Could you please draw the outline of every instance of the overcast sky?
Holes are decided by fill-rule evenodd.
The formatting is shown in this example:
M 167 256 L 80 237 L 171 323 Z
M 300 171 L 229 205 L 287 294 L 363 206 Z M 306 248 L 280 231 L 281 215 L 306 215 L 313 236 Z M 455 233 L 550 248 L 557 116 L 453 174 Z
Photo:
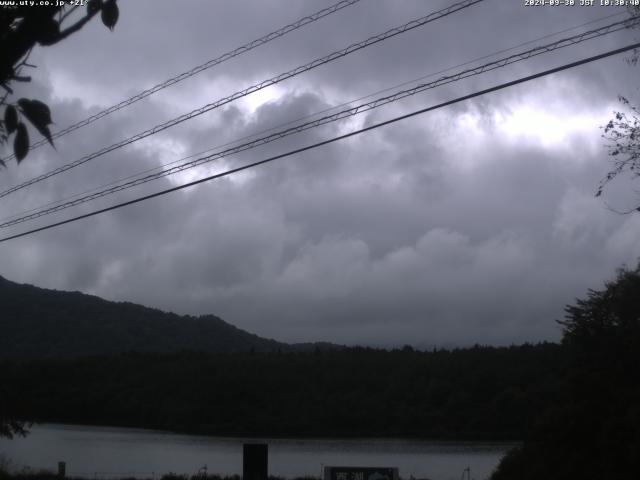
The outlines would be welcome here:
M 243 329 L 279 340 L 415 346 L 522 343 L 559 339 L 564 306 L 611 278 L 622 264 L 633 266 L 640 255 L 640 216 L 613 214 L 593 193 L 610 166 L 601 128 L 619 107 L 618 94 L 638 100 L 639 68 L 627 65 L 624 54 L 445 108 L 239 174 L 41 233 L 0 244 L 0 275 L 14 281 L 63 290 L 78 290 L 116 301 L 130 301 L 183 314 L 214 314 Z M 308 72 L 0 200 L 0 214 L 3 218 L 397 85 L 525 42 L 616 13 L 622 14 L 581 28 L 589 29 L 624 18 L 624 9 L 613 7 L 525 7 L 523 0 L 490 0 Z M 120 20 L 112 33 L 97 20 L 57 46 L 36 49 L 31 57 L 33 81 L 17 94 L 46 101 L 51 108 L 56 130 L 332 3 L 328 1 L 195 1 L 140 0 L 120 3 Z M 19 167 L 13 161 L 0 174 L 2 190 L 284 71 L 453 3 L 449 0 L 363 0 L 357 4 L 205 72 L 55 141 L 56 150 L 47 146 L 34 151 Z M 640 30 L 618 33 L 424 93 L 343 122 L 316 129 L 116 195 L 1 231 L 3 237 L 260 159 L 503 82 L 637 41 Z M 628 208 L 637 200 L 632 180 L 615 181 L 604 197 L 616 208 Z M 540 44 L 574 34 L 576 30 L 543 40 Z

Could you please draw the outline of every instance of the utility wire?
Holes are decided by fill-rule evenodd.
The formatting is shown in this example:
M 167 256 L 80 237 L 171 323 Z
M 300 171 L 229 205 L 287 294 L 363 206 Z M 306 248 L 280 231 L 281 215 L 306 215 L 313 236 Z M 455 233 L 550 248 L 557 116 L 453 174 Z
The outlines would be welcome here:
M 617 17 L 628 14 L 625 11 L 608 15 L 571 27 L 530 40 L 505 49 L 500 50 L 426 75 L 370 93 L 364 96 L 285 122 L 272 127 L 255 132 L 225 143 L 216 145 L 173 161 L 144 170 L 110 182 L 66 197 L 62 199 L 49 202 L 43 205 L 2 217 L 0 223 L 21 216 L 86 195 L 117 184 L 176 164 L 240 142 L 278 129 L 343 107 L 351 105 L 357 102 L 394 89 L 412 84 L 419 81 L 489 58 L 493 57 L 499 54 L 508 52 L 524 46 L 596 23 L 613 17 Z
M 52 134 L 53 140 L 87 125 L 99 119 L 139 101 L 163 89 L 176 84 L 201 72 L 272 41 L 300 28 L 323 18 L 361 1 L 359 0 L 341 0 L 331 6 L 300 19 L 279 29 L 208 61 L 185 72 L 181 73 L 135 95 L 103 110 L 89 117 Z M 31 145 L 30 151 L 48 143 L 47 139 L 42 139 Z M 3 159 L 5 161 L 15 158 L 14 153 Z
M 1 238 L 0 243 L 77 221 L 141 202 L 212 180 L 220 178 L 283 158 L 300 153 L 329 144 L 415 116 L 513 86 L 608 57 L 629 51 L 640 47 L 640 42 L 577 61 L 504 83 L 432 106 L 428 107 L 356 130 L 346 134 L 335 137 L 258 161 L 190 182 L 108 207 L 58 222 L 53 223 L 21 233 Z
M 107 147 L 24 182 L 0 193 L 0 199 L 14 192 L 76 167 L 112 151 L 152 135 L 255 92 L 340 58 L 387 39 L 414 29 L 469 7 L 485 0 L 464 0 L 448 7 L 411 21 L 365 40 L 354 44 L 325 56 L 259 83 L 226 97 L 187 113 Z
M 5 228 L 50 214 L 155 180 L 234 154 L 240 153 L 291 135 L 353 116 L 437 87 L 491 71 L 543 54 L 605 35 L 640 24 L 640 17 L 634 17 L 627 20 L 618 22 L 596 29 L 569 37 L 488 63 L 480 66 L 462 71 L 453 75 L 442 77 L 432 82 L 418 85 L 335 113 L 250 141 L 240 145 L 175 166 L 164 170 L 79 197 L 52 207 L 44 207 L 34 212 L 0 223 L 0 228 Z
M 432 77 L 504 53 L 574 30 L 615 17 L 627 15 L 624 11 L 600 17 L 593 20 L 530 40 L 471 60 L 394 85 L 316 112 L 281 123 L 272 127 L 254 132 L 223 144 L 219 144 L 170 162 L 153 167 L 68 196 L 61 199 L 49 202 L 43 205 L 4 216 L 0 219 L 0 223 L 9 220 L 55 205 L 67 202 L 72 199 L 92 193 L 155 171 L 160 170 L 190 159 L 213 151 L 278 129 L 343 107 L 348 106 L 376 95 Z

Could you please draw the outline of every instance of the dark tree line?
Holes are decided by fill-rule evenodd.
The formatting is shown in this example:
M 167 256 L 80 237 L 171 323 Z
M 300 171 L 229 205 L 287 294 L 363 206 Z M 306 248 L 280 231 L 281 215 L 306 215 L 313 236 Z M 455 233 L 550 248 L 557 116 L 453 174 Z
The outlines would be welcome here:
M 133 426 L 218 435 L 259 436 L 355 436 L 514 440 L 521 438 L 539 410 L 562 398 L 563 350 L 555 343 L 504 348 L 480 347 L 450 351 L 418 352 L 408 347 L 402 350 L 388 351 L 361 348 L 303 353 L 257 353 L 211 354 L 202 353 L 136 354 L 68 360 L 2 363 L 3 381 L 11 395 L 7 404 L 16 417 L 27 420 Z

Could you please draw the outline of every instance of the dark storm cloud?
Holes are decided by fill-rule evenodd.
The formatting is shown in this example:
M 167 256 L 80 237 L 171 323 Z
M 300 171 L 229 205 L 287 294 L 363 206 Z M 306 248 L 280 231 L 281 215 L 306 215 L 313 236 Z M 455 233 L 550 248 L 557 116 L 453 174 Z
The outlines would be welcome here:
M 16 280 L 59 289 L 75 289 L 184 313 L 215 313 L 236 325 L 262 335 L 288 341 L 326 340 L 347 343 L 439 345 L 535 341 L 560 337 L 556 322 L 564 305 L 612 276 L 615 268 L 640 256 L 640 219 L 612 214 L 592 194 L 608 165 L 599 130 L 617 104 L 616 95 L 631 90 L 636 72 L 619 57 L 461 104 L 194 188 L 0 246 L 1 275 Z M 490 1 L 306 74 L 255 96 L 229 105 L 2 200 L 2 215 L 41 204 L 318 112 L 338 103 L 615 12 L 607 8 L 525 9 L 520 2 Z M 320 8 L 316 2 L 184 2 L 179 10 L 174 2 L 123 2 L 120 22 L 112 35 L 96 21 L 65 44 L 33 53 L 41 73 L 28 87 L 28 95 L 48 102 L 60 128 L 123 98 Z M 0 178 L 3 189 L 282 71 L 444 6 L 451 2 L 365 2 L 205 73 L 57 141 L 56 151 L 44 146 L 19 167 L 11 166 Z M 314 129 L 143 187 L 72 210 L 76 214 L 315 142 L 402 113 L 623 44 L 635 34 L 629 31 L 613 40 L 605 39 L 423 94 L 344 123 Z

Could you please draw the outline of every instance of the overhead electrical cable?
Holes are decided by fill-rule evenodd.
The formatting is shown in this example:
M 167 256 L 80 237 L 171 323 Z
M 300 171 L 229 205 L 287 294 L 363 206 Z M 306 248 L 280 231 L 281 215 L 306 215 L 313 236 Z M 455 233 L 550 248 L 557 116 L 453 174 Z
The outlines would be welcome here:
M 513 86 L 595 61 L 632 50 L 640 47 L 639 42 L 577 61 L 504 83 L 463 96 L 432 106 L 428 107 L 381 122 L 338 136 L 248 164 L 177 186 L 94 211 L 17 234 L 0 238 L 0 243 L 50 229 L 131 205 L 187 188 L 212 180 L 221 178 L 283 158 L 310 150 L 348 138 L 409 118 L 497 91 Z
M 206 105 L 116 143 L 69 163 L 10 188 L 0 193 L 0 199 L 14 192 L 69 170 L 110 152 L 155 134 L 255 92 L 278 83 L 365 48 L 383 41 L 389 38 L 402 34 L 471 6 L 485 0 L 464 0 L 448 7 L 411 21 L 359 42 L 286 72 L 278 75 Z
M 342 0 L 330 6 L 298 20 L 279 29 L 208 61 L 191 69 L 166 80 L 133 96 L 52 134 L 52 139 L 56 139 L 85 126 L 90 124 L 99 119 L 133 104 L 157 92 L 231 59 L 272 41 L 300 28 L 335 13 L 360 1 L 361 0 Z M 30 151 L 48 143 L 47 139 L 43 139 L 31 145 Z M 12 154 L 3 159 L 4 161 L 12 159 L 16 156 Z
M 418 77 L 365 95 L 292 120 L 287 121 L 266 129 L 260 130 L 222 144 L 216 145 L 173 161 L 150 168 L 68 196 L 42 205 L 1 217 L 0 222 L 8 220 L 34 212 L 43 208 L 63 203 L 75 198 L 89 194 L 114 185 L 179 163 L 210 152 L 278 129 L 337 109 L 391 90 L 417 82 L 485 59 L 549 38 L 612 18 L 628 15 L 624 10 L 619 12 L 596 18 L 587 22 L 542 36 L 516 45 L 508 48 L 499 50 L 447 68 Z
M 420 77 L 391 86 L 325 109 L 287 121 L 266 129 L 260 130 L 236 139 L 210 147 L 206 149 L 180 158 L 109 182 L 36 207 L 2 217 L 0 223 L 53 205 L 64 203 L 72 199 L 92 193 L 151 172 L 160 170 L 187 160 L 213 151 L 278 129 L 353 104 L 357 102 L 391 90 L 417 82 L 465 66 L 470 65 L 479 61 L 549 38 L 615 17 L 626 16 L 626 12 L 622 11 L 608 15 L 571 27 L 542 36 L 490 54 L 484 55 L 444 69 L 424 75 Z
M 264 145 L 287 136 L 314 128 L 353 116 L 437 87 L 491 71 L 540 55 L 619 31 L 640 24 L 640 16 L 632 18 L 582 33 L 522 52 L 447 76 L 442 77 L 434 81 L 418 85 L 341 111 L 241 144 L 167 169 L 81 196 L 55 206 L 41 208 L 34 212 L 0 223 L 0 228 L 5 228 L 63 210 L 155 180 L 231 155 Z
M 160 170 L 187 160 L 210 152 L 278 129 L 337 109 L 391 90 L 450 71 L 504 53 L 574 30 L 615 17 L 626 16 L 626 12 L 622 11 L 594 19 L 587 22 L 526 41 L 508 48 L 499 50 L 489 54 L 434 72 L 365 95 L 292 120 L 287 121 L 266 129 L 260 130 L 228 142 L 210 147 L 206 149 L 169 162 L 106 183 L 39 206 L 4 216 L 0 218 L 0 222 L 13 219 L 54 205 L 65 203 L 72 199 L 87 195 L 140 176 L 145 175 L 151 172 Z

